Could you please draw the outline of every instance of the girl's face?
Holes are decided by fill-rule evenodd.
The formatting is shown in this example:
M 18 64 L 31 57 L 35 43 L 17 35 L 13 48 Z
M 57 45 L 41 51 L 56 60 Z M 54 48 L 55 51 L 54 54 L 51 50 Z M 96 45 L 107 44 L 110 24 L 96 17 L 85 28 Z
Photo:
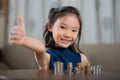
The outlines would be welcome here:
M 70 45 L 76 41 L 78 34 L 80 26 L 78 25 L 80 25 L 78 20 L 76 16 L 74 15 L 68 15 L 57 19 L 53 26 L 52 27 L 48 27 L 48 30 L 52 32 L 55 43 L 56 48 L 57 47 L 61 47 L 66 48 L 70 46 Z

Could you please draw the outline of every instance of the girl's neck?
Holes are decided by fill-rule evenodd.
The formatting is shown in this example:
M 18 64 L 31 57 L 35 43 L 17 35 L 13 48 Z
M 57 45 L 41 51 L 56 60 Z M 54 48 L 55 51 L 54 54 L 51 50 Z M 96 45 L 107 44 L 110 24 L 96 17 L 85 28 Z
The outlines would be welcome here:
M 64 48 L 64 47 L 55 46 L 51 48 L 58 49 L 68 49 L 68 47 Z

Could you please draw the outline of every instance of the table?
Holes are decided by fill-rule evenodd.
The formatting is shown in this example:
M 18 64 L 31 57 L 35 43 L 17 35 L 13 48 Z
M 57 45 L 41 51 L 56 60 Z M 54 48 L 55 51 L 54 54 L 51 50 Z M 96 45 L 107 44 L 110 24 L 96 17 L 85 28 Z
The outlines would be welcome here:
M 17 80 L 15 79 L 20 80 L 120 80 L 120 73 L 118 72 L 102 72 L 101 75 L 86 74 L 88 75 L 81 73 L 82 74 L 70 75 L 65 73 L 63 74 L 54 74 L 54 71 L 50 70 L 42 70 L 44 69 L 40 70 L 39 69 L 35 69 L 31 70 L 12 70 L 4 71 L 0 71 L 0 80 L 5 80 L 1 78 L 6 78 L 8 80 Z

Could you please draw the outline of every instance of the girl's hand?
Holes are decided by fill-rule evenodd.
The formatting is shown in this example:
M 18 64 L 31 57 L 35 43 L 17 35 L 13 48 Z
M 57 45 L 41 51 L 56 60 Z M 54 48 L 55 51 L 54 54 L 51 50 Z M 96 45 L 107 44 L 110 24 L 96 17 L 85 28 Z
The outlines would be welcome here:
M 10 44 L 21 45 L 25 44 L 24 43 L 24 40 L 26 36 L 25 33 L 25 27 L 23 18 L 20 14 L 18 17 L 18 25 L 14 27 L 13 26 L 9 34 L 9 40 Z

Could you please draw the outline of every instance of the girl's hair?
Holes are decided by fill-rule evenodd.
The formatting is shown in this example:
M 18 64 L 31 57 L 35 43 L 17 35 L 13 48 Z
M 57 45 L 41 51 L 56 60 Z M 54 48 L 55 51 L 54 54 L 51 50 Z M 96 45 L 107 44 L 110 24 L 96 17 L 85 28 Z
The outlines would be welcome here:
M 78 26 L 80 26 L 78 35 L 77 40 L 76 42 L 69 46 L 69 49 L 75 52 L 81 52 L 79 46 L 81 34 L 82 24 L 81 17 L 78 10 L 75 8 L 71 6 L 62 6 L 64 7 L 56 8 L 52 8 L 49 12 L 48 20 L 49 20 L 45 27 L 43 35 L 43 37 L 45 41 L 45 47 L 47 48 L 51 47 L 55 47 L 55 43 L 52 35 L 52 32 L 48 31 L 48 26 L 50 26 L 54 25 L 54 24 L 58 18 L 63 17 L 67 15 L 68 15 L 72 14 L 77 16 L 78 20 L 80 25 Z

